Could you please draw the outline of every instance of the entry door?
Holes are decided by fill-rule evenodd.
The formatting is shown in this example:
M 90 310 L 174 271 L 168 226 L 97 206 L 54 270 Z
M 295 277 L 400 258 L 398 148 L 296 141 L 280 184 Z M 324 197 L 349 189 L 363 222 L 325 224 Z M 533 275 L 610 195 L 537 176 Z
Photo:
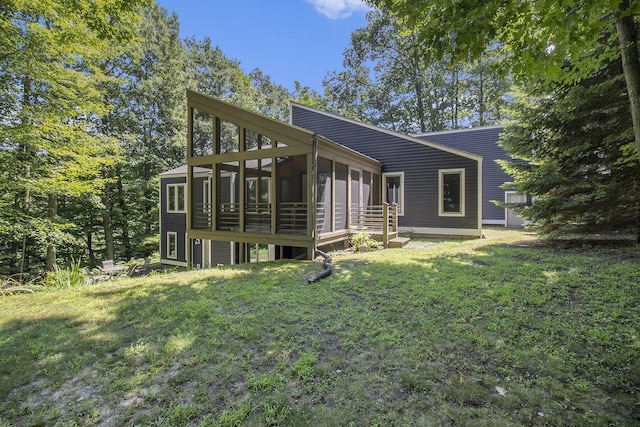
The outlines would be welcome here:
M 523 218 L 518 215 L 511 209 L 507 209 L 506 214 L 506 227 L 519 227 L 523 225 Z M 513 192 L 509 193 L 506 193 L 506 203 L 522 203 L 526 202 L 526 198 L 524 195 Z

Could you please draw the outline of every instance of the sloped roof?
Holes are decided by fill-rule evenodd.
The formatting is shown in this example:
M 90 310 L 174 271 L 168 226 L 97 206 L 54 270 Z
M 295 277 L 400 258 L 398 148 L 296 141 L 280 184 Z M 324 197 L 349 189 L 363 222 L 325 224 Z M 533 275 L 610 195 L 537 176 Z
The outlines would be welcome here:
M 294 101 L 290 101 L 290 105 L 305 109 L 320 114 L 360 126 L 383 133 L 385 133 L 412 142 L 454 154 L 474 160 L 480 161 L 483 157 L 470 152 L 450 147 L 439 143 L 394 131 L 356 120 L 348 118 L 301 104 Z

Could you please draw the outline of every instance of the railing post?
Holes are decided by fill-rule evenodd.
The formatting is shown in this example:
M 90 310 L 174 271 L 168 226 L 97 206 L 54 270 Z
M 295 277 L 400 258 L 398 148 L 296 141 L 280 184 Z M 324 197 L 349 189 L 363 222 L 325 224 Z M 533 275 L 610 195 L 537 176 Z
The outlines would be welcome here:
M 389 230 L 389 204 L 385 202 L 383 204 L 383 222 L 382 227 L 383 237 L 382 235 L 383 240 L 383 244 L 384 248 L 387 248 L 388 244 Z
M 392 232 L 396 234 L 397 236 L 398 230 L 398 204 L 394 202 L 392 205 L 393 209 L 392 217 L 393 223 L 393 228 Z

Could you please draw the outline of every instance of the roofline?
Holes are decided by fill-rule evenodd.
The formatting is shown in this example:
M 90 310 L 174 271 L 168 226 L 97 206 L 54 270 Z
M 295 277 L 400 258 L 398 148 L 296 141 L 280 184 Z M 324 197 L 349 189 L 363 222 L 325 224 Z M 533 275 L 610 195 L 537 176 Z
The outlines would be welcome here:
M 300 108 L 319 113 L 320 114 L 364 127 L 413 142 L 433 148 L 454 154 L 477 161 L 481 161 L 482 157 L 469 152 L 448 147 L 442 144 L 412 136 L 386 129 L 367 123 L 352 119 L 304 105 L 294 101 L 290 101 L 291 108 L 294 105 Z
M 488 126 L 483 126 L 467 128 L 461 128 L 449 130 L 439 131 L 427 132 L 413 135 L 416 137 L 422 137 L 431 135 L 435 135 L 455 133 L 460 133 L 480 130 L 499 129 L 497 128 L 504 129 L 504 126 L 500 125 L 486 125 Z

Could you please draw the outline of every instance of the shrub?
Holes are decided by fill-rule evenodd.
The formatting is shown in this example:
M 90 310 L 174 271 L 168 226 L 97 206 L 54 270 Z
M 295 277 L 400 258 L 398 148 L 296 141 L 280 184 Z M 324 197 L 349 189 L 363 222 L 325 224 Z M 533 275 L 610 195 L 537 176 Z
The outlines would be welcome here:
M 353 248 L 356 252 L 361 252 L 373 250 L 378 249 L 382 246 L 380 243 L 371 237 L 370 233 L 366 232 L 366 227 L 364 229 L 351 234 L 350 239 L 350 243 Z

